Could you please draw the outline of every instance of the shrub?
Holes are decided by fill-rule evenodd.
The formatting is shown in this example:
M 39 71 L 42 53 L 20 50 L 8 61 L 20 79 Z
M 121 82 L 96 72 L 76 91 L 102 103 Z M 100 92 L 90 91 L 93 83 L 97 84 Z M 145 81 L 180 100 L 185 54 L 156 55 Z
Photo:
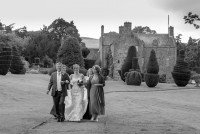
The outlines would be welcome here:
M 156 74 L 158 74 L 159 70 L 159 68 L 156 56 L 154 49 L 152 49 L 149 59 L 147 66 L 147 73 Z
M 138 86 L 141 85 L 142 80 L 142 76 L 141 76 L 140 72 L 136 71 L 132 71 L 125 74 L 128 75 L 126 77 L 126 81 L 127 85 L 134 85 Z
M 159 76 L 159 83 L 166 83 L 166 74 L 162 74 L 160 75 Z
M 25 74 L 26 72 L 26 70 L 22 61 L 22 58 L 21 58 L 17 49 L 14 45 L 12 48 L 12 55 L 13 55 L 10 68 L 9 71 L 13 74 Z
M 80 50 L 82 51 L 82 55 L 85 59 L 87 57 L 90 52 L 90 51 L 87 47 L 84 47 Z
M 136 57 L 136 50 L 135 46 L 130 46 L 128 50 L 127 57 L 126 57 L 121 69 L 121 77 L 124 82 L 125 80 L 125 78 L 124 74 L 129 71 L 130 68 L 131 70 L 132 66 L 132 58 L 135 57 Z
M 147 86 L 150 87 L 154 87 L 158 84 L 159 80 L 159 75 L 157 74 L 152 74 L 148 73 L 146 74 L 145 75 L 145 81 Z
M 148 87 L 154 87 L 158 84 L 159 80 L 159 74 L 158 76 L 159 68 L 156 56 L 154 49 L 152 49 L 150 55 L 149 60 L 147 66 L 147 73 L 145 75 L 145 82 Z
M 53 60 L 51 58 L 50 59 L 48 55 L 44 55 L 46 56 L 42 59 L 43 67 L 48 68 L 48 67 L 52 67 L 53 65 Z
M 93 67 L 95 63 L 95 60 L 89 59 L 84 59 L 85 65 L 85 69 L 88 69 Z
M 84 67 L 84 62 L 80 46 L 78 41 L 75 37 L 71 37 L 70 36 L 66 37 L 63 41 L 63 43 L 59 49 L 57 57 L 58 57 L 58 61 L 59 61 L 68 66 L 68 67 L 72 67 L 74 64 L 78 64 L 80 67 Z
M 9 69 L 11 62 L 12 56 L 12 52 L 10 47 L 3 47 L 0 52 L 0 75 L 6 75 Z M 0 45 L 2 45 L 1 43 Z
M 190 74 L 191 76 L 190 71 L 188 65 L 189 64 L 185 62 L 184 59 L 185 56 L 183 55 L 185 55 L 184 50 L 180 50 L 179 52 L 180 52 L 176 62 L 176 66 L 175 64 L 172 74 L 173 79 L 177 86 L 183 87 L 187 85 L 190 79 Z
M 131 71 L 136 71 L 141 72 L 140 69 L 138 62 L 138 58 L 137 57 L 133 57 L 132 60 L 132 67 Z M 130 71 L 130 70 L 129 69 L 129 71 Z

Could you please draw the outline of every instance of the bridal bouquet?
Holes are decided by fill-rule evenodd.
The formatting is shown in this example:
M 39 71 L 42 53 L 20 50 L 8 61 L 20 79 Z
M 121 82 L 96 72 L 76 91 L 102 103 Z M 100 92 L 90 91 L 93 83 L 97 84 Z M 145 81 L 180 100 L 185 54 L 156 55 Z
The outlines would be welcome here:
M 82 80 L 78 80 L 78 83 L 77 81 L 78 86 L 83 86 L 84 84 Z

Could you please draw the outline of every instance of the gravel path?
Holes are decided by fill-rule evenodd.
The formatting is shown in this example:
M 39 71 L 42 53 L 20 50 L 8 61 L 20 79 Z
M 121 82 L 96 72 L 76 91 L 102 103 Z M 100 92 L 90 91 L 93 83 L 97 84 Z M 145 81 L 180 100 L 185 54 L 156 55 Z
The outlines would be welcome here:
M 0 77 L 0 130 L 0 134 L 80 134 L 102 134 L 106 133 L 111 134 L 120 134 L 118 133 L 127 134 L 200 134 L 200 90 L 192 85 L 183 88 L 179 88 L 172 84 L 160 84 L 155 88 L 148 88 L 143 82 L 141 86 L 126 86 L 123 82 L 109 81 L 106 84 L 105 90 L 106 94 L 105 96 L 106 102 L 106 115 L 100 117 L 99 122 L 91 122 L 85 120 L 81 122 L 68 122 L 58 123 L 48 114 L 52 105 L 52 101 L 51 97 L 46 95 L 45 93 L 49 78 L 47 75 L 28 75 L 22 76 L 7 75 L 6 77 Z

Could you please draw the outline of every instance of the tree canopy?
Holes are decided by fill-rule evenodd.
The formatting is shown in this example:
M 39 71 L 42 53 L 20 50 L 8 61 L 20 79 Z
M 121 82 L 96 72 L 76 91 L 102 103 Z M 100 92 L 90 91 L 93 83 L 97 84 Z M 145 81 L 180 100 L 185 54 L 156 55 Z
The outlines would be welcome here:
M 132 31 L 136 33 L 140 33 L 149 34 L 156 34 L 156 31 L 155 30 L 151 30 L 148 26 L 142 27 L 144 26 L 136 26 Z
M 200 19 L 199 15 L 195 14 L 194 14 L 191 12 L 189 12 L 186 16 L 185 15 L 183 19 L 185 20 L 185 24 L 188 24 L 186 23 L 191 24 L 197 29 L 199 29 L 200 28 L 200 24 L 197 23 L 200 21 Z

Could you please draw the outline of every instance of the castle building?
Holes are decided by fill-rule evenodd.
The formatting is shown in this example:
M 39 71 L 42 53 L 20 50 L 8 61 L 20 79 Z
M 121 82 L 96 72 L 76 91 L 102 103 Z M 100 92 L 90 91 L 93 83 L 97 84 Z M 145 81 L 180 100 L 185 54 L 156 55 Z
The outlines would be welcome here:
M 114 32 L 104 33 L 104 27 L 102 24 L 101 29 L 101 35 L 99 43 L 99 47 L 101 63 L 102 68 L 107 66 L 106 57 L 108 54 L 109 49 L 111 50 L 113 59 L 113 67 L 114 65 L 113 73 L 113 77 L 116 81 L 121 79 L 118 72 L 121 68 L 127 55 L 128 48 L 131 46 L 135 46 L 136 47 L 138 60 L 140 67 L 142 73 L 145 73 L 151 50 L 154 49 L 155 51 L 159 66 L 159 74 L 165 74 L 167 82 L 171 82 L 173 81 L 171 73 L 175 64 L 176 60 L 176 55 L 177 49 L 175 44 L 174 33 L 174 29 L 171 25 L 168 29 L 168 33 L 164 34 L 152 34 L 134 33 L 132 30 L 132 25 L 130 22 L 126 22 L 125 21 L 124 26 L 119 26 L 119 33 Z

